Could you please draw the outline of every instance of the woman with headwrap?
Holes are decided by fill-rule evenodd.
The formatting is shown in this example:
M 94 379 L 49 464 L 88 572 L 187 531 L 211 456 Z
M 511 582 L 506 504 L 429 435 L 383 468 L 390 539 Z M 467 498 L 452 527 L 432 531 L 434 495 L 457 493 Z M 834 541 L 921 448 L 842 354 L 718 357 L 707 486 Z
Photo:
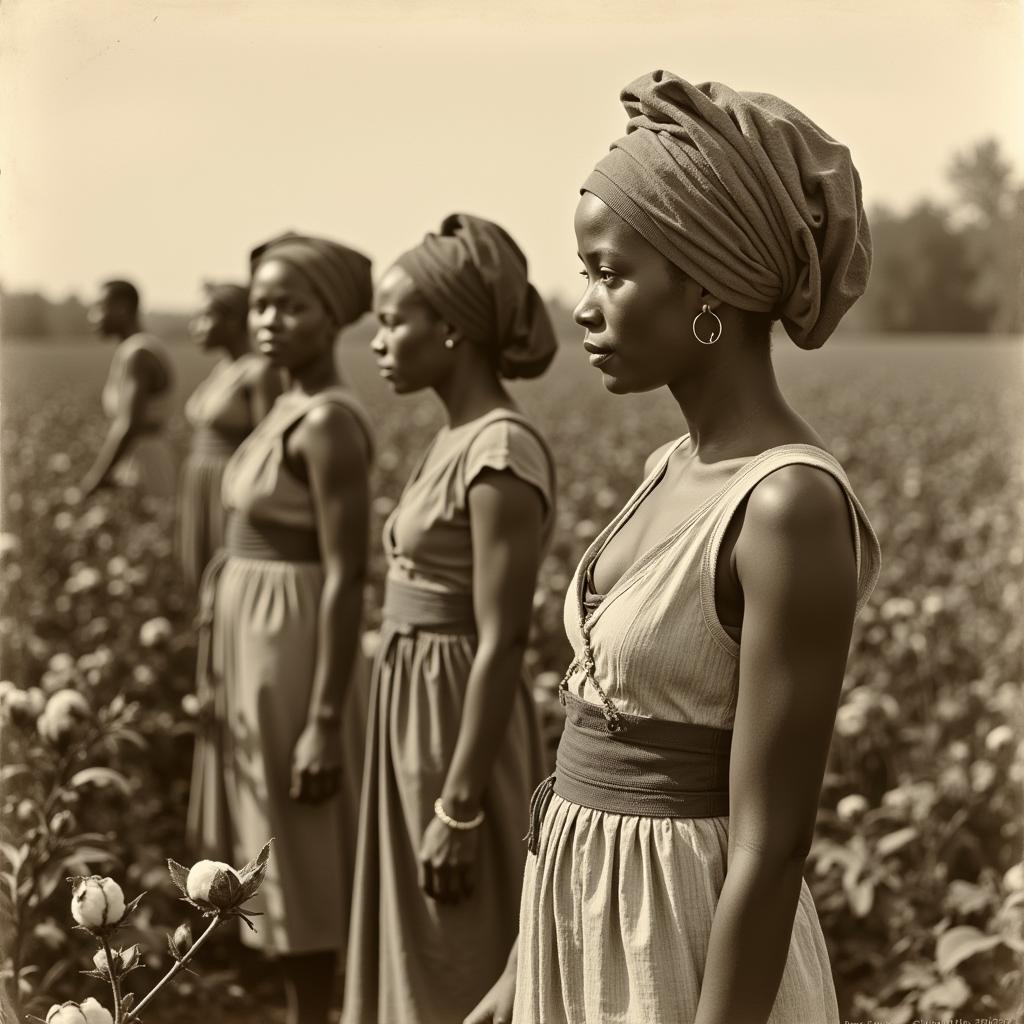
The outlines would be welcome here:
M 222 494 L 228 517 L 224 548 L 205 571 L 200 613 L 209 625 L 201 647 L 199 689 L 213 698 L 214 718 L 223 724 L 222 773 L 210 772 L 196 798 L 201 806 L 193 818 L 206 854 L 239 863 L 253 856 L 271 836 L 274 840 L 266 879 L 253 906 L 263 913 L 255 933 L 243 930 L 242 939 L 280 958 L 288 990 L 290 1024 L 321 1024 L 327 1020 L 336 968 L 343 963 L 347 933 L 365 713 L 365 675 L 359 683 L 359 639 L 367 550 L 368 476 L 373 444 L 366 414 L 338 374 L 333 351 L 337 333 L 371 308 L 370 261 L 360 253 L 331 241 L 288 233 L 253 250 L 248 323 L 258 351 L 284 373 L 286 390 L 232 456 L 224 472 Z
M 871 249 L 858 176 L 848 151 L 797 110 L 773 95 L 737 92 L 718 83 L 692 84 L 657 70 L 623 90 L 629 127 L 584 183 L 574 222 L 588 286 L 575 311 L 591 361 L 615 395 L 669 387 L 690 431 L 651 455 L 642 485 L 585 553 L 566 596 L 565 623 L 576 656 L 560 685 L 567 719 L 553 775 L 535 793 L 521 911 L 518 961 L 470 1021 L 504 1020 L 515 975 L 515 1022 L 673 1022 L 679 1024 L 823 1024 L 839 1020 L 828 955 L 813 902 L 803 878 L 855 614 L 868 598 L 880 570 L 877 540 L 840 464 L 779 391 L 771 363 L 770 329 L 775 318 L 804 349 L 821 346 L 866 285 Z
M 279 374 L 267 358 L 251 350 L 247 331 L 248 289 L 234 284 L 205 282 L 203 288 L 205 295 L 203 306 L 190 323 L 191 334 L 202 351 L 220 351 L 221 357 L 192 393 L 185 405 L 185 417 L 192 429 L 190 449 L 182 469 L 178 494 L 178 552 L 187 586 L 196 590 L 206 565 L 223 540 L 224 512 L 221 497 L 221 480 L 226 462 L 242 440 L 267 413 L 281 389 Z
M 522 669 L 539 566 L 554 523 L 555 473 L 547 445 L 510 396 L 502 379 L 539 376 L 551 363 L 557 344 L 541 298 L 528 281 L 526 257 L 502 227 L 477 217 L 456 213 L 388 270 L 378 285 L 374 306 L 381 325 L 372 345 L 382 375 L 400 395 L 431 388 L 443 404 L 447 422 L 429 445 L 383 529 L 388 566 L 380 645 L 373 669 L 344 1018 L 349 1024 L 450 1024 L 471 1010 L 501 969 L 515 935 L 530 791 L 542 773 L 542 745 L 532 700 Z

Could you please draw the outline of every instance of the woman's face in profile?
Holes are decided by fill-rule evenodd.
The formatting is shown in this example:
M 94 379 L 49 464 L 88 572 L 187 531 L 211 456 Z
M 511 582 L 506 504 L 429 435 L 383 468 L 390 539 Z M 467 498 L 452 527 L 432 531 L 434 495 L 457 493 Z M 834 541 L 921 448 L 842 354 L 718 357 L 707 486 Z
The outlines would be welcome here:
M 399 265 L 390 268 L 382 277 L 375 291 L 374 312 L 378 319 L 378 329 L 371 343 L 381 377 L 389 383 L 397 394 L 410 393 L 432 386 L 444 376 L 451 364 L 453 354 L 444 344 L 448 333 L 445 325 L 423 298 L 409 274 Z
M 189 323 L 190 334 L 198 347 L 205 351 L 221 348 L 229 349 L 236 336 L 244 336 L 246 328 L 244 323 L 239 323 L 237 319 L 238 315 L 226 309 L 223 304 L 209 298 Z
M 249 329 L 257 350 L 278 367 L 289 370 L 301 368 L 322 355 L 331 345 L 337 332 L 332 319 L 306 277 L 287 263 L 271 258 L 261 263 L 254 274 L 250 291 Z
M 693 354 L 689 338 L 689 325 L 700 305 L 695 305 L 699 286 L 675 273 L 666 259 L 594 194 L 585 192 L 577 205 L 574 224 L 587 289 L 574 310 L 575 321 L 587 330 L 583 343 L 592 365 L 601 371 L 606 389 L 617 394 L 644 392 L 675 382 L 687 373 Z

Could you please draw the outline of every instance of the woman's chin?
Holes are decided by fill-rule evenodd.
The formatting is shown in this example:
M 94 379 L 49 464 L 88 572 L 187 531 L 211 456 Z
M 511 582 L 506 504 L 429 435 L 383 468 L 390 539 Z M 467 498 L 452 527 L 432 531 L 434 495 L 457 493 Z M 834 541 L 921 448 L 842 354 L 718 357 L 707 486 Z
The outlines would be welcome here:
M 624 395 L 632 393 L 634 389 L 629 386 L 628 382 L 619 377 L 606 373 L 602 372 L 602 382 L 606 391 L 612 394 L 619 395 Z

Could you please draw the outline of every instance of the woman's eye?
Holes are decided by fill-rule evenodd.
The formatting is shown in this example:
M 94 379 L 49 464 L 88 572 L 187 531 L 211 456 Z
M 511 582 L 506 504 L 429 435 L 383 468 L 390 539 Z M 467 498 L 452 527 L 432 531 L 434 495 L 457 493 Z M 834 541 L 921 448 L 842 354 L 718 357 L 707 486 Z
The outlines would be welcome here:
M 602 267 L 599 271 L 599 278 L 603 283 L 607 283 L 615 278 L 616 274 L 612 271 Z

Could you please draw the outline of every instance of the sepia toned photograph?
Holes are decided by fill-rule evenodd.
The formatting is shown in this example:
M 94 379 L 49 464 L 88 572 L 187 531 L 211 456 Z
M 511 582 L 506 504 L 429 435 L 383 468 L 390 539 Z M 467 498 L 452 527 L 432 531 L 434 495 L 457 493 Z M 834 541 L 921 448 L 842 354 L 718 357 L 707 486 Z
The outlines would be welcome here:
M 1024 1024 L 1024 3 L 1020 0 L 493 0 L 3 0 L 0 4 L 0 979 L 0 1024 Z

